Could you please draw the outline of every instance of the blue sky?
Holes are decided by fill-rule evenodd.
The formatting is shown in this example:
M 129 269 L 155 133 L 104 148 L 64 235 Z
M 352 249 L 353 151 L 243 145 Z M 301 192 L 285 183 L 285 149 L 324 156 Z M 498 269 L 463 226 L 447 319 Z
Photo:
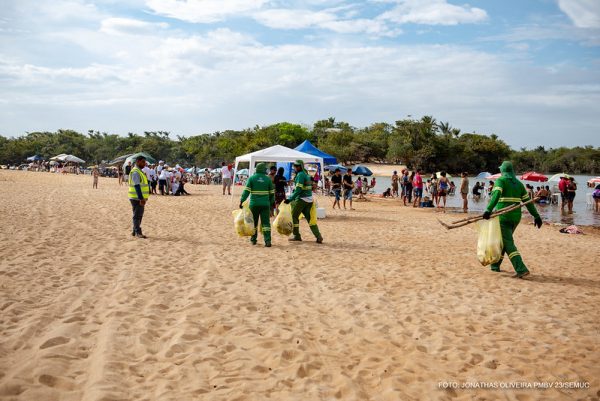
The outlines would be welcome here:
M 600 145 L 600 37 L 600 0 L 486 0 L 469 2 L 438 0 L 41 0 L 0 1 L 0 134 L 13 136 L 32 131 L 68 128 L 84 131 L 91 129 L 121 134 L 151 130 L 167 130 L 175 134 L 190 135 L 287 121 L 306 124 L 332 116 L 358 127 L 376 122 L 431 115 L 467 132 L 495 133 L 514 147 Z

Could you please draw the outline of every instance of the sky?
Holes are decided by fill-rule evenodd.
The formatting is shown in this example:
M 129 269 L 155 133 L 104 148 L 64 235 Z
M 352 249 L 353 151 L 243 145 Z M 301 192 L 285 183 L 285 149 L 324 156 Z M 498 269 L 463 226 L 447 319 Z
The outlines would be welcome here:
M 15 136 L 34 131 L 54 131 L 58 129 L 95 130 L 122 135 L 162 130 L 185 136 L 285 121 L 309 125 L 331 116 L 357 127 L 430 115 L 464 131 L 497 135 L 513 147 L 600 145 L 600 0 L 484 0 L 472 2 L 437 0 L 0 0 L 0 135 Z

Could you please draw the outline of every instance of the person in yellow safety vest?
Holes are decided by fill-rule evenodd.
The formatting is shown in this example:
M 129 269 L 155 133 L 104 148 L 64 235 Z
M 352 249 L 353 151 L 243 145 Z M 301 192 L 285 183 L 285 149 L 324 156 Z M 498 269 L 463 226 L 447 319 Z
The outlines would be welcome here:
M 128 196 L 133 209 L 133 227 L 132 236 L 139 238 L 147 238 L 142 232 L 141 226 L 145 205 L 149 196 L 150 190 L 148 178 L 142 170 L 146 164 L 146 159 L 142 156 L 138 156 L 136 159 L 136 164 L 130 171 L 128 180 L 129 188 Z

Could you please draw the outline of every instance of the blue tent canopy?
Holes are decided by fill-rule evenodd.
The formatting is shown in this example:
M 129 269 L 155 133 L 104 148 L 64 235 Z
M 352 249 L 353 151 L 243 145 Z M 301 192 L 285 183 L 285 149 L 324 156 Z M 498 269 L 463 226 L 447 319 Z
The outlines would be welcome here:
M 306 140 L 294 149 L 296 150 L 313 155 L 319 157 L 323 158 L 323 164 L 328 165 L 336 164 L 337 160 L 335 157 L 328 154 L 315 147 L 310 141 Z
M 38 161 L 43 160 L 43 157 L 42 157 L 38 155 L 33 155 L 35 156 L 31 156 L 26 159 L 28 161 Z
M 329 165 L 338 163 L 335 157 L 328 154 L 315 147 L 309 140 L 306 140 L 303 142 L 294 149 L 298 151 L 306 153 L 314 156 L 323 158 L 324 165 Z M 279 162 L 277 164 L 277 168 L 282 167 L 284 168 L 284 175 L 287 179 L 291 179 L 291 163 Z

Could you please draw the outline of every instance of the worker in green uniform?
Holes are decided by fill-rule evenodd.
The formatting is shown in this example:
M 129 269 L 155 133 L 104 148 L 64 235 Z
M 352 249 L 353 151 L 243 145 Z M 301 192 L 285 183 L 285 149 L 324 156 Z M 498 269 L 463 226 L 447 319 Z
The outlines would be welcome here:
M 256 165 L 255 172 L 248 180 L 243 191 L 239 207 L 242 208 L 245 201 L 250 195 L 250 202 L 249 207 L 252 212 L 254 221 L 255 228 L 258 226 L 259 218 L 265 243 L 265 247 L 271 247 L 271 231 L 270 220 L 271 212 L 275 205 L 275 193 L 273 184 L 270 178 L 266 175 L 267 167 L 265 163 L 260 163 Z M 255 230 L 254 235 L 249 239 L 254 246 L 257 242 L 258 230 Z
M 289 241 L 302 241 L 299 228 L 299 217 L 302 213 L 308 222 L 311 230 L 316 239 L 316 243 L 322 243 L 323 239 L 319 231 L 317 224 L 311 224 L 311 210 L 314 202 L 312 190 L 312 179 L 304 167 L 304 162 L 298 159 L 293 165 L 296 172 L 295 181 L 295 189 L 289 198 L 284 203 L 292 202 L 291 206 L 292 210 L 293 234 Z
M 499 209 L 523 202 L 527 202 L 530 198 L 523 184 L 519 181 L 515 175 L 512 163 L 509 161 L 504 161 L 500 167 L 501 177 L 497 179 L 492 190 L 491 198 L 487 207 L 483 215 L 483 219 L 489 219 L 495 206 Z M 518 278 L 522 278 L 529 275 L 529 271 L 525 265 L 519 252 L 514 242 L 513 234 L 521 220 L 521 207 L 499 216 L 503 246 L 502 258 L 497 262 L 491 265 L 491 270 L 498 272 L 505 253 L 507 254 L 516 272 L 513 277 Z M 534 224 L 539 229 L 542 225 L 542 220 L 535 207 L 533 202 L 526 205 L 529 212 L 534 218 Z

